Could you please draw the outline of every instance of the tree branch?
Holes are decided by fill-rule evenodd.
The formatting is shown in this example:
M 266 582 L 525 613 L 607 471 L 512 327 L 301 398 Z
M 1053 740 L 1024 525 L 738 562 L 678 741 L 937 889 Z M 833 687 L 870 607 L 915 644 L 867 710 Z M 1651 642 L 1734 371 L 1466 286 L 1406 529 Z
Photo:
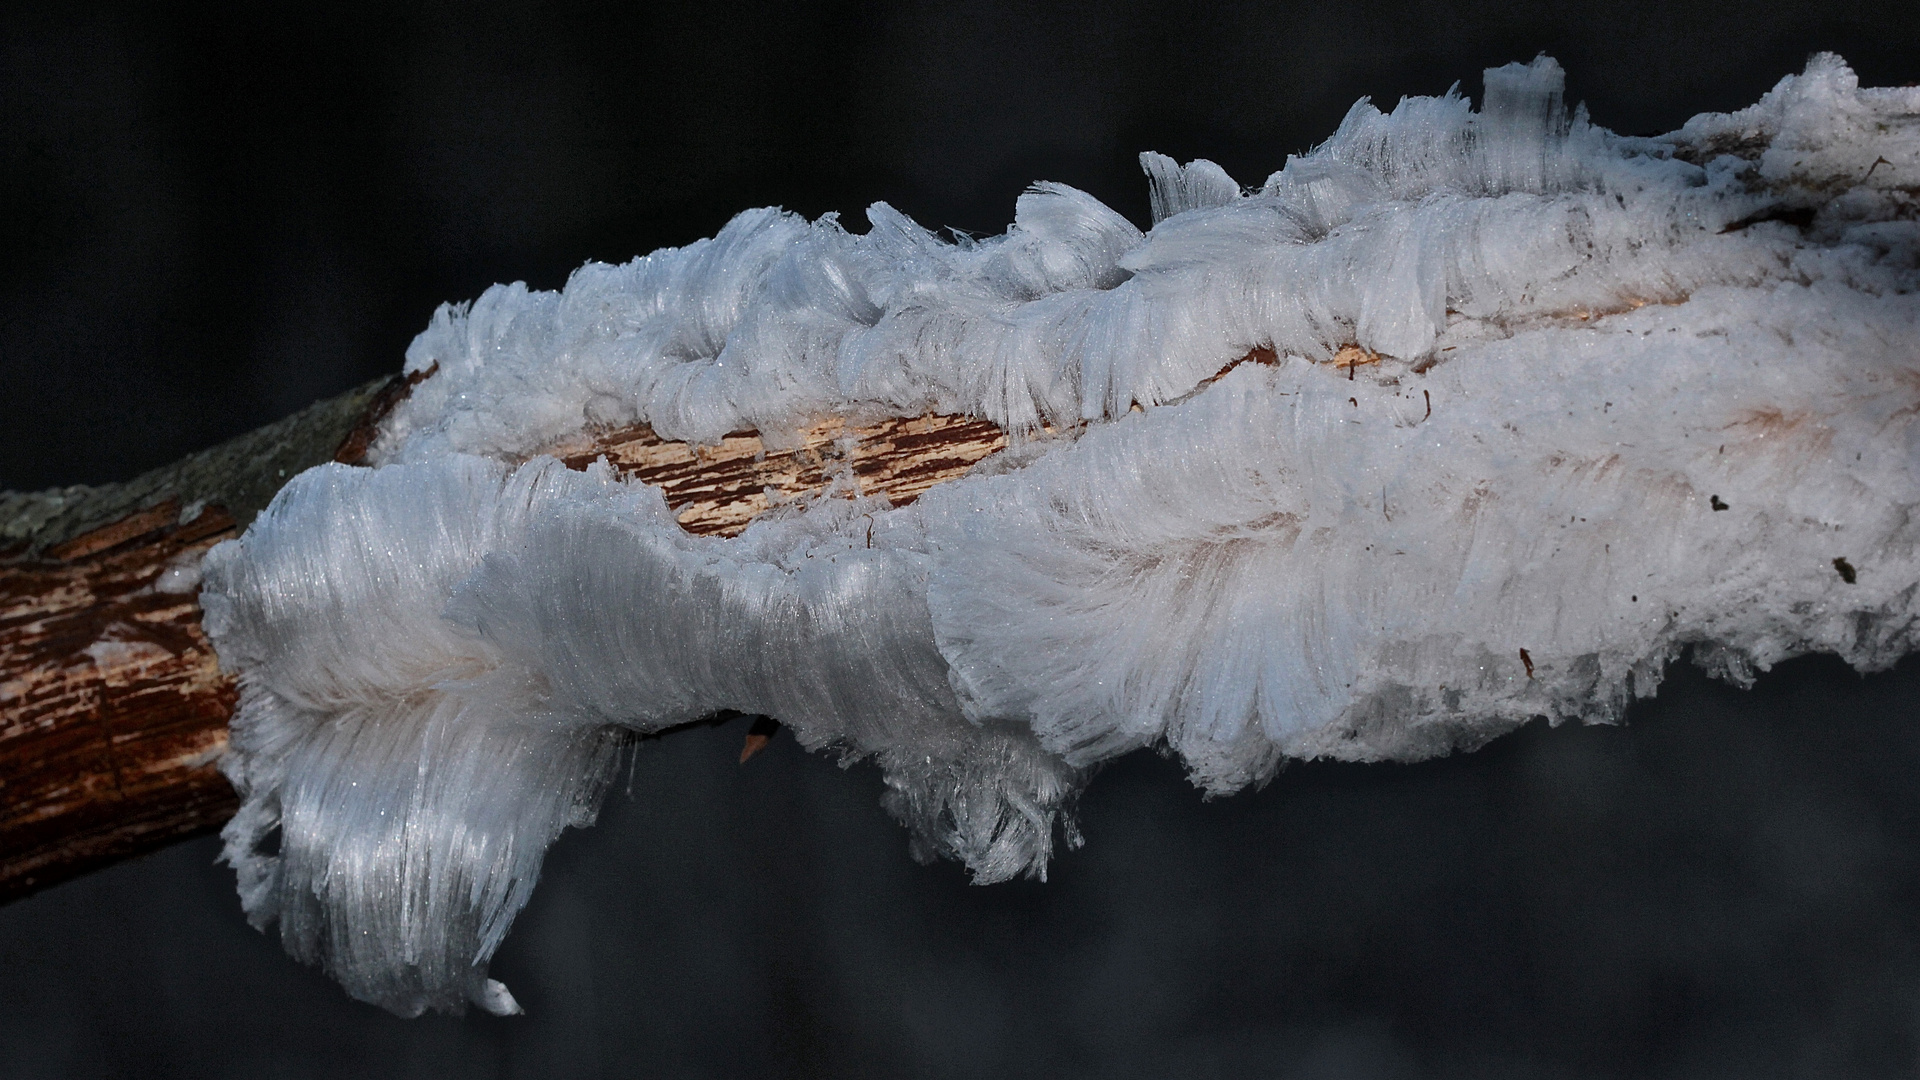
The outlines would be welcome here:
M 122 484 L 0 495 L 0 902 L 221 825 L 238 804 L 217 766 L 238 694 L 200 627 L 198 560 L 213 544 L 238 535 L 289 478 L 327 460 L 362 465 L 380 420 L 421 377 L 374 382 L 240 438 Z M 663 440 L 644 425 L 583 436 L 549 451 L 577 469 L 604 455 L 618 473 L 658 485 L 688 532 L 731 536 L 772 507 L 852 481 L 847 489 L 904 504 L 1005 446 L 1005 435 L 991 423 L 967 417 L 930 416 L 853 426 L 836 419 L 813 426 L 789 449 L 770 449 L 756 432 L 736 432 L 710 448 Z

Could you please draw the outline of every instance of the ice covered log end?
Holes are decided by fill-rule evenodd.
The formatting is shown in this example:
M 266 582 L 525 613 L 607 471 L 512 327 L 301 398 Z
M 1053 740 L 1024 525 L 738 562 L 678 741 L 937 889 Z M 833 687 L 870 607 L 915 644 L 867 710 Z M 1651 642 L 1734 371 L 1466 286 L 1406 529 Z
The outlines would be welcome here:
M 778 718 L 807 746 L 877 763 L 917 856 L 961 859 L 982 883 L 1044 872 L 1055 843 L 1077 844 L 1072 801 L 1100 762 L 1144 746 L 1168 749 L 1209 793 L 1263 783 L 1288 759 L 1408 760 L 1473 747 L 1532 718 L 1610 722 L 1682 655 L 1739 684 L 1788 656 L 1827 651 L 1871 671 L 1914 649 L 1920 542 L 1920 89 L 1863 89 L 1840 59 L 1822 54 L 1745 111 L 1699 116 L 1666 137 L 1621 137 L 1564 108 L 1562 70 L 1549 58 L 1487 71 L 1480 108 L 1459 94 L 1354 107 L 1330 139 L 1248 190 L 1213 163 L 1143 155 L 1153 219 L 1147 232 L 1079 190 L 1036 184 L 1002 237 L 945 239 L 878 203 L 864 232 L 771 209 L 744 212 L 711 239 L 577 272 L 558 293 L 505 285 L 436 314 L 405 360 L 419 383 L 372 440 L 373 468 L 326 466 L 297 477 L 244 535 L 205 561 L 206 628 L 244 688 L 225 768 L 245 800 L 225 835 L 248 915 L 363 998 L 399 1012 L 518 1007 L 485 971 L 559 831 L 592 822 L 625 740 L 728 711 Z M 863 454 L 880 443 L 919 462 L 914 483 L 879 483 Z M 753 481 L 714 479 L 724 459 Z

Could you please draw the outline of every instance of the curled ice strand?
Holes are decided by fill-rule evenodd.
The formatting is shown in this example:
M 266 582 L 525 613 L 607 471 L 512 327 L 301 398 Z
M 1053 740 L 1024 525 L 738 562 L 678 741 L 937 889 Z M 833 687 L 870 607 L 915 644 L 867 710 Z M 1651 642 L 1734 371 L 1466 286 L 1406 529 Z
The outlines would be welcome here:
M 1141 166 L 1148 176 L 1152 221 L 1156 227 L 1168 219 L 1193 210 L 1213 209 L 1230 204 L 1241 196 L 1240 187 L 1218 164 L 1200 158 L 1182 166 L 1166 155 L 1148 151 L 1140 155 Z

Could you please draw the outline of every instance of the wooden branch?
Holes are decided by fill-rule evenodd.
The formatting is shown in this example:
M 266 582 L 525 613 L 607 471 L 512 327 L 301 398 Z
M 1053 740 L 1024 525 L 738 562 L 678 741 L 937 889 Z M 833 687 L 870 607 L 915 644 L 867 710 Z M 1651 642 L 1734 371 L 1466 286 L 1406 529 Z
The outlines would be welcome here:
M 237 694 L 198 626 L 197 559 L 210 546 L 239 532 L 293 474 L 326 460 L 400 395 L 385 379 L 123 484 L 0 494 L 0 770 L 0 901 L 221 824 L 238 802 L 216 766 Z
M 182 525 L 178 501 L 170 500 L 81 537 L 61 554 L 0 568 L 0 707 L 0 898 L 10 897 L 217 824 L 237 807 L 234 794 L 212 764 L 225 746 L 225 724 L 237 698 L 199 627 L 199 608 L 192 593 L 156 588 L 170 574 L 180 578 L 209 545 L 234 534 L 234 519 L 221 509 L 206 509 Z
M 118 486 L 0 494 L 0 849 L 0 902 L 221 825 L 238 803 L 217 767 L 237 693 L 200 629 L 197 564 L 208 547 L 240 532 L 288 478 L 328 459 L 361 465 L 380 419 L 419 377 L 373 383 L 219 447 Z M 814 426 L 790 449 L 771 449 L 753 432 L 735 433 L 711 448 L 664 440 L 642 426 L 588 436 L 551 449 L 572 467 L 583 468 L 603 454 L 618 472 L 659 485 L 689 532 L 735 536 L 758 514 L 849 477 L 858 491 L 905 504 L 935 484 L 959 476 L 1005 444 L 1005 434 L 988 422 L 965 417 L 929 416 L 851 427 L 837 419 Z

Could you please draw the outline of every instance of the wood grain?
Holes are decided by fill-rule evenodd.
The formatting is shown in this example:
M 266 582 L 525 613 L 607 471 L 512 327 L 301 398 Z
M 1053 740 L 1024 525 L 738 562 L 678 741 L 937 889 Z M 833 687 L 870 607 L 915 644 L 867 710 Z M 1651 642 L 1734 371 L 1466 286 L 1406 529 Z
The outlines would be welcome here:
M 644 425 L 599 434 L 581 445 L 556 447 L 556 456 L 577 470 L 604 456 L 618 474 L 659 486 L 684 529 L 696 534 L 732 536 L 742 532 L 751 520 L 775 506 L 824 491 L 839 478 L 858 494 L 886 496 L 895 506 L 905 505 L 936 484 L 965 474 L 972 466 L 1006 445 L 1006 434 L 990 422 L 967 417 L 934 415 L 851 427 L 836 418 L 807 429 L 795 447 L 770 450 L 757 432 L 738 432 L 727 436 L 716 446 L 697 446 L 661 439 Z
M 170 500 L 58 546 L 58 556 L 0 567 L 0 813 L 0 899 L 10 898 L 220 823 L 238 803 L 214 764 L 226 746 L 226 723 L 238 695 L 202 632 L 195 590 L 198 557 L 211 545 L 234 534 L 234 520 L 219 507 L 205 507 L 184 523 L 179 505 Z

